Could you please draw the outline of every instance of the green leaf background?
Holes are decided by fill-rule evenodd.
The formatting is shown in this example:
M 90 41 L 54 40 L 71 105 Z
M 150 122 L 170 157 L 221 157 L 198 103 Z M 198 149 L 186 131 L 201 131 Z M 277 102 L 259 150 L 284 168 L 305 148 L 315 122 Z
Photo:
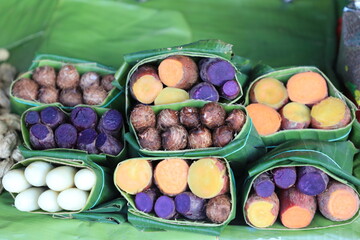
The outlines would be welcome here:
M 8 48 L 12 54 L 10 60 L 20 71 L 24 71 L 31 65 L 31 61 L 37 53 L 55 54 L 93 61 L 116 68 L 121 66 L 123 54 L 150 49 L 180 45 L 202 39 L 220 39 L 233 45 L 236 54 L 273 67 L 297 65 L 315 65 L 327 74 L 331 81 L 336 82 L 333 67 L 336 56 L 336 31 L 337 19 L 346 0 L 293 0 L 290 4 L 280 0 L 179 0 L 175 1 L 163 0 L 125 0 L 105 1 L 87 0 L 0 0 L 0 47 Z M 184 239 L 287 239 L 291 240 L 312 239 L 320 236 L 325 239 L 360 239 L 360 221 L 346 226 L 313 231 L 261 231 L 245 226 L 228 226 L 220 236 L 216 237 L 184 232 L 140 232 L 126 223 L 119 225 L 86 222 L 77 220 L 62 220 L 50 219 L 46 216 L 18 212 L 15 208 L 9 207 L 13 201 L 8 193 L 0 195 L 0 216 L 1 238 L 6 239 L 126 239 L 167 239 L 171 238 Z

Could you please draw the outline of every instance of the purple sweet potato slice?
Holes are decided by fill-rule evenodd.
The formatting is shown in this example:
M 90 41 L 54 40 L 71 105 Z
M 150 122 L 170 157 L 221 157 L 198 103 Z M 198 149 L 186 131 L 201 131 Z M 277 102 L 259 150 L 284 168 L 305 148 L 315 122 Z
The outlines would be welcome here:
M 203 81 L 208 82 L 216 86 L 222 86 L 226 81 L 233 80 L 235 76 L 235 70 L 234 68 L 228 61 L 217 58 L 205 58 L 207 59 L 202 59 L 200 62 L 200 77 L 201 77 Z
M 183 192 L 175 197 L 175 205 L 176 211 L 185 217 L 192 220 L 201 220 L 205 218 L 206 217 L 205 210 L 206 204 L 206 200 L 198 197 L 192 193 L 190 192 Z
M 37 150 L 49 149 L 50 148 L 55 148 L 56 146 L 53 132 L 51 128 L 43 124 L 38 123 L 32 126 L 29 131 L 30 137 L 30 142 L 32 147 Z
M 233 100 L 234 99 L 239 95 L 240 91 L 240 87 L 236 80 L 230 80 L 228 81 L 227 81 L 221 86 L 220 91 L 222 97 L 229 100 Z
M 35 124 L 40 123 L 40 117 L 39 112 L 35 111 L 30 111 L 28 112 L 27 112 L 25 116 L 25 120 L 26 126 L 30 126 Z
M 110 135 L 108 135 L 104 133 L 101 133 L 97 136 L 96 143 L 95 142 L 97 149 L 101 151 L 103 153 L 116 156 L 117 155 L 120 153 L 123 148 L 123 144 L 120 142 L 115 138 Z
M 71 119 L 72 124 L 76 127 L 78 131 L 81 131 L 90 128 L 95 128 L 96 125 L 98 121 L 98 117 L 96 113 L 92 108 L 88 107 L 76 107 L 71 113 L 70 119 Z
M 67 123 L 60 125 L 55 131 L 55 140 L 59 148 L 74 148 L 76 144 L 77 140 L 77 131 L 76 129 L 73 125 Z
M 143 212 L 148 213 L 152 211 L 154 206 L 155 201 L 158 193 L 157 192 L 154 188 L 150 188 L 142 192 L 136 194 L 135 199 L 135 205 L 137 209 Z
M 293 186 L 296 182 L 297 176 L 295 167 L 281 167 L 272 170 L 273 178 L 273 180 L 276 186 L 279 188 L 283 189 L 287 189 Z
M 46 125 L 53 129 L 57 128 L 59 125 L 65 122 L 65 114 L 59 108 L 55 107 L 47 107 L 42 110 L 41 110 L 40 114 L 41 122 Z
M 205 82 L 201 82 L 193 87 L 190 91 L 189 94 L 191 99 L 196 99 L 208 101 L 217 102 L 219 101 L 219 94 L 217 90 L 212 84 Z
M 261 197 L 268 197 L 272 195 L 272 194 L 275 190 L 275 186 L 273 182 L 268 173 L 262 173 L 255 179 L 253 183 L 253 187 L 257 195 L 258 195 Z
M 316 168 L 311 166 L 304 166 L 302 167 L 298 167 L 297 175 L 298 177 L 296 185 L 297 189 L 301 192 L 307 195 L 314 196 L 319 194 L 325 191 L 326 190 L 329 179 L 328 175 L 319 169 Z
M 103 114 L 99 122 L 98 127 L 98 131 L 101 132 L 114 136 L 118 135 L 121 128 L 122 128 L 123 124 L 123 119 L 122 114 L 118 111 L 114 109 L 111 109 L 109 110 Z
M 82 131 L 78 134 L 77 143 L 77 149 L 83 150 L 88 152 L 90 154 L 95 154 L 99 153 L 98 149 L 96 147 L 96 139 L 98 135 L 98 134 L 94 129 L 90 128 Z
M 172 219 L 176 214 L 175 208 L 175 204 L 173 199 L 167 196 L 160 196 L 156 201 L 155 203 L 154 210 L 157 216 L 164 219 Z

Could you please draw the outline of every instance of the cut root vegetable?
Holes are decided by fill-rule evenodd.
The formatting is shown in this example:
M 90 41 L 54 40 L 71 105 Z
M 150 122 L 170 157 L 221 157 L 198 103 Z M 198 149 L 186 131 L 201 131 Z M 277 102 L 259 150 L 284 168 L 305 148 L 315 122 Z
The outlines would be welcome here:
M 136 194 L 135 199 L 135 205 L 137 209 L 143 212 L 148 213 L 152 211 L 153 209 L 157 194 L 156 190 L 152 188 L 150 188 L 143 192 L 141 192 Z
M 346 185 L 339 182 L 333 180 L 329 184 L 327 190 L 321 194 L 320 193 L 317 197 L 319 209 L 323 216 L 333 221 L 345 221 L 350 219 L 355 216 L 359 209 L 359 197 L 357 193 L 350 187 Z
M 270 177 L 271 176 L 267 173 L 262 173 L 255 179 L 253 183 L 253 187 L 257 195 L 264 198 L 269 197 L 273 194 L 275 190 L 275 186 L 274 183 Z
M 272 170 L 273 178 L 273 180 L 276 186 L 279 188 L 283 189 L 287 189 L 293 186 L 295 183 L 297 179 L 296 168 L 294 167 L 281 167 Z
M 275 109 L 278 109 L 288 102 L 288 94 L 286 89 L 283 83 L 280 81 L 274 78 L 265 78 L 256 82 L 253 86 L 250 91 L 250 99 L 252 103 L 260 103 L 266 105 Z
M 219 94 L 217 90 L 212 84 L 205 82 L 201 82 L 193 87 L 189 92 L 191 100 L 192 99 L 196 99 L 208 101 L 217 102 L 219 101 Z
M 182 159 L 178 158 L 168 159 L 163 160 L 157 164 L 154 173 L 154 178 L 155 182 L 159 189 L 162 193 L 170 196 L 174 196 L 181 193 L 185 191 L 187 187 L 187 182 L 189 167 L 186 161 Z
M 182 89 L 169 87 L 166 87 L 160 92 L 154 101 L 155 106 L 156 105 L 159 105 L 175 103 L 181 102 L 185 101 L 189 99 L 189 93 L 186 91 Z
M 198 78 L 198 69 L 196 64 L 190 57 L 179 55 L 175 55 L 167 58 L 163 60 L 160 64 L 158 68 L 159 74 L 160 79 L 166 86 L 171 87 L 183 89 L 188 89 L 192 87 Z
M 314 196 L 310 196 L 302 193 L 294 187 L 286 190 L 281 190 L 279 195 L 279 199 L 281 203 L 280 210 L 280 218 L 283 225 L 288 228 L 303 228 L 308 226 L 311 222 L 315 214 L 316 210 L 316 199 Z
M 153 103 L 156 98 L 159 94 L 163 88 L 163 85 L 158 76 L 156 69 L 152 66 L 144 65 L 135 71 L 131 77 L 130 82 L 130 90 L 133 97 L 140 102 L 145 104 L 149 104 Z
M 153 173 L 152 172 L 152 166 L 150 162 L 146 160 L 136 159 L 121 162 L 117 167 L 114 174 L 115 180 L 116 185 L 122 190 L 130 194 L 135 194 L 143 191 L 147 189 L 151 186 L 152 182 Z
M 311 125 L 313 128 L 324 129 L 334 129 L 341 128 L 347 125 L 351 121 L 351 117 L 350 110 L 344 101 L 338 98 L 332 97 L 328 97 L 312 107 L 311 114 Z
M 221 86 L 227 81 L 232 80 L 236 77 L 235 76 L 236 73 L 234 68 L 228 61 L 218 58 L 204 58 L 199 62 L 200 70 L 200 75 L 203 81 L 208 82 L 216 86 Z
M 293 102 L 289 102 L 291 103 L 286 104 L 280 111 L 282 118 L 281 128 L 285 130 L 294 129 L 300 129 L 307 128 L 310 124 L 311 119 L 310 114 L 310 109 L 305 105 L 301 103 Z
M 296 186 L 299 191 L 305 194 L 312 196 L 318 195 L 326 190 L 328 182 L 329 182 L 329 178 L 327 174 L 320 170 L 311 166 L 304 166 L 298 168 L 297 177 L 298 175 Z
M 280 129 L 281 123 L 281 117 L 279 113 L 274 109 L 270 107 L 263 104 L 258 103 L 249 104 L 246 108 L 251 119 L 257 131 L 260 135 L 264 136 L 272 134 L 276 132 Z
M 326 80 L 318 73 L 312 72 L 310 71 L 308 72 L 299 73 L 294 75 L 288 80 L 287 85 L 287 89 L 289 97 L 291 101 L 297 102 L 309 105 L 312 105 L 320 101 L 328 96 L 328 89 Z
M 247 219 L 249 223 L 256 227 L 263 228 L 268 227 L 274 224 L 276 220 L 279 213 L 279 209 L 280 205 L 279 200 L 275 192 L 273 192 L 270 196 L 265 198 L 261 197 L 254 193 L 250 196 L 246 202 L 245 209 L 245 214 Z
M 189 187 L 192 192 L 197 196 L 201 198 L 207 199 L 212 198 L 218 195 L 228 192 L 229 188 L 229 178 L 227 174 L 226 167 L 224 163 L 218 159 L 214 158 L 203 158 L 193 163 L 192 163 L 189 169 L 188 180 Z
M 164 219 L 171 219 L 176 215 L 175 204 L 173 199 L 167 196 L 162 196 L 158 198 L 155 203 L 154 210 L 157 216 Z
M 230 100 L 232 100 L 236 98 L 239 95 L 240 91 L 240 87 L 237 81 L 233 80 L 232 80 L 225 82 L 221 87 L 221 91 L 220 91 L 223 98 Z
M 175 203 L 176 211 L 185 217 L 189 219 L 196 220 L 201 220 L 205 218 L 206 217 L 205 212 L 206 201 L 203 199 L 198 197 L 192 193 L 190 192 L 185 192 L 180 194 L 175 197 Z
M 226 221 L 229 217 L 231 212 L 232 202 L 231 204 L 231 199 L 226 195 L 219 195 L 209 200 L 206 207 L 206 215 L 212 222 L 217 223 L 222 223 Z

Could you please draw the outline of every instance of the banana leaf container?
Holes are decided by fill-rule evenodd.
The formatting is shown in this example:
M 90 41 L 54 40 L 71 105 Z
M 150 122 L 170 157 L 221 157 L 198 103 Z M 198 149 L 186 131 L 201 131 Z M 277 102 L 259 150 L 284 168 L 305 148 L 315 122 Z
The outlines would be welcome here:
M 214 147 L 199 149 L 188 149 L 173 151 L 167 151 L 163 150 L 153 151 L 141 148 L 137 135 L 131 121 L 129 121 L 129 126 L 130 132 L 125 134 L 126 141 L 128 142 L 132 150 L 143 156 L 172 157 L 176 156 L 183 157 L 219 156 L 226 158 L 232 165 L 235 164 L 239 167 L 244 165 L 249 161 L 257 159 L 264 154 L 265 154 L 266 150 L 260 137 L 253 125 L 250 117 L 246 116 L 246 122 L 241 130 L 230 143 L 223 147 Z M 187 106 L 200 108 L 209 102 L 198 100 L 190 100 L 180 103 L 169 104 L 165 105 L 151 106 L 151 107 L 157 115 L 162 109 L 170 109 L 178 111 Z M 247 115 L 246 108 L 241 105 L 219 103 L 225 110 L 228 113 L 235 109 L 241 109 Z
M 116 190 L 112 182 L 112 170 L 101 166 L 91 161 L 87 161 L 85 156 L 81 159 L 63 159 L 47 157 L 33 157 L 24 160 L 14 165 L 11 169 L 16 169 L 23 168 L 36 161 L 41 161 L 50 163 L 56 166 L 70 166 L 79 169 L 88 169 L 94 172 L 96 176 L 96 182 L 94 186 L 90 191 L 86 204 L 80 211 L 68 211 L 64 210 L 59 212 L 52 213 L 39 210 L 32 211 L 32 213 L 39 214 L 44 214 L 51 215 L 56 218 L 64 218 L 69 219 L 73 218 L 91 221 L 114 223 L 120 223 L 125 222 L 124 211 L 126 208 L 124 199 L 120 198 L 115 199 L 116 197 Z M 11 193 L 15 199 L 16 195 Z
M 97 73 L 100 75 L 115 74 L 116 70 L 112 68 L 93 62 L 72 58 L 54 55 L 46 54 L 40 54 L 35 57 L 32 64 L 29 68 L 28 71 L 22 74 L 14 81 L 12 83 L 10 87 L 10 94 L 11 110 L 12 112 L 20 115 L 29 108 L 36 106 L 43 106 L 47 104 L 36 101 L 31 101 L 19 98 L 13 95 L 12 90 L 15 82 L 23 78 L 31 78 L 33 72 L 37 67 L 46 66 L 51 66 L 57 71 L 64 65 L 69 64 L 73 65 L 78 71 L 80 75 L 81 74 L 92 71 Z M 122 95 L 122 87 L 117 84 L 116 83 L 116 87 L 109 91 L 107 97 L 102 104 L 98 105 L 91 105 L 94 107 L 101 107 L 106 108 L 121 109 L 122 104 L 124 103 L 124 99 Z M 73 107 L 68 107 L 62 106 L 62 108 L 69 109 L 73 109 Z
M 353 165 L 354 155 L 359 152 L 350 141 L 329 143 L 311 140 L 299 140 L 288 142 L 280 145 L 252 164 L 248 171 L 248 176 L 243 186 L 242 207 L 243 215 L 247 224 L 253 227 L 246 218 L 245 207 L 246 202 L 252 189 L 253 182 L 261 173 L 266 172 L 278 167 L 297 166 L 312 166 L 323 171 L 338 182 L 345 184 L 354 189 L 357 194 L 359 195 L 355 187 L 360 187 L 360 179 L 353 175 Z M 360 217 L 360 211 L 359 211 L 350 220 L 338 222 L 329 220 L 322 216 L 320 212 L 316 212 L 315 216 L 308 227 L 300 229 L 290 229 L 283 226 L 280 222 L 279 218 L 272 226 L 265 228 L 258 228 L 265 230 L 305 230 L 326 228 L 350 224 Z
M 121 190 L 116 184 L 115 175 L 114 176 L 114 183 L 117 188 L 121 194 L 128 202 L 128 221 L 135 227 L 142 231 L 150 231 L 169 230 L 186 231 L 195 233 L 199 233 L 218 236 L 225 227 L 235 218 L 236 210 L 236 185 L 234 176 L 231 168 L 228 161 L 224 158 L 216 157 L 222 161 L 226 164 L 227 171 L 229 178 L 229 186 L 230 184 L 229 192 L 231 199 L 232 206 L 230 214 L 228 218 L 225 222 L 219 224 L 202 221 L 195 221 L 183 219 L 168 220 L 157 217 L 152 213 L 145 213 L 140 211 L 136 209 L 134 199 L 134 195 L 131 195 Z M 118 168 L 122 164 L 129 160 L 139 159 L 140 160 L 146 160 L 154 162 L 163 160 L 165 158 L 159 157 L 152 158 L 134 158 L 126 160 L 118 164 Z M 201 159 L 199 158 L 194 158 L 184 157 L 183 159 L 190 161 Z M 171 159 L 170 157 L 165 159 Z
M 193 58 L 196 62 L 201 58 L 219 58 L 229 62 L 236 70 L 235 80 L 239 83 L 240 91 L 238 97 L 230 101 L 221 98 L 220 101 L 227 103 L 237 103 L 243 94 L 242 86 L 249 77 L 245 74 L 249 72 L 253 64 L 247 59 L 233 55 L 232 45 L 218 40 L 201 40 L 193 43 L 180 46 L 158 49 L 143 51 L 124 55 L 124 63 L 116 73 L 115 78 L 120 85 L 125 87 L 125 92 L 126 110 L 129 111 L 129 109 L 136 104 L 136 100 L 133 99 L 130 93 L 130 79 L 133 73 L 141 66 L 148 63 L 157 63 L 166 58 L 173 55 L 184 55 Z
M 336 141 L 346 141 L 348 138 L 352 128 L 355 118 L 355 111 L 356 107 L 347 97 L 338 90 L 336 88 L 324 73 L 319 70 L 318 68 L 310 66 L 303 66 L 299 67 L 294 67 L 286 68 L 279 70 L 272 71 L 268 66 L 265 72 L 269 72 L 253 80 L 247 89 L 246 93 L 245 102 L 245 106 L 250 105 L 250 91 L 252 87 L 255 83 L 261 79 L 269 77 L 274 78 L 284 83 L 285 85 L 289 78 L 298 73 L 306 72 L 310 71 L 318 73 L 323 77 L 324 77 L 327 83 L 329 96 L 336 97 L 342 99 L 346 103 L 350 110 L 351 114 L 351 122 L 344 127 L 337 129 L 326 130 L 309 128 L 305 129 L 287 130 L 281 130 L 273 134 L 262 136 L 261 137 L 265 145 L 270 147 L 274 147 L 284 142 L 291 140 L 313 140 L 333 142 Z
M 76 149 L 56 148 L 49 149 L 43 150 L 34 150 L 31 145 L 30 140 L 30 135 L 29 130 L 25 122 L 25 116 L 27 112 L 32 111 L 37 111 L 39 112 L 45 108 L 51 106 L 57 107 L 64 112 L 66 116 L 70 117 L 70 113 L 66 112 L 59 103 L 53 103 L 55 104 L 50 104 L 31 108 L 27 110 L 22 114 L 21 119 L 21 130 L 23 141 L 24 146 L 20 146 L 20 149 L 24 157 L 27 158 L 38 156 L 51 157 L 55 158 L 76 159 L 80 159 L 85 157 L 87 160 L 92 161 L 103 166 L 114 167 L 120 161 L 126 158 L 127 154 L 127 148 L 126 143 L 124 139 L 125 131 L 125 126 L 122 127 L 120 135 L 120 140 L 123 144 L 123 148 L 117 156 L 102 153 L 98 154 L 89 154 L 85 151 Z M 99 118 L 110 109 L 95 107 L 91 107 L 97 114 Z M 81 106 L 86 106 L 84 105 L 78 105 Z

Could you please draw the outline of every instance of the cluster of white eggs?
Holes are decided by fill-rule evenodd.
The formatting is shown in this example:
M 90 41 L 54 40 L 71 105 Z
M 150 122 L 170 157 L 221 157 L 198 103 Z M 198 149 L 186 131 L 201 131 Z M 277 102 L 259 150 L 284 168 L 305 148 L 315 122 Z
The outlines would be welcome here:
M 12 193 L 18 193 L 15 198 L 15 207 L 21 211 L 33 211 L 41 209 L 47 212 L 58 212 L 63 210 L 70 211 L 77 211 L 82 209 L 85 205 L 89 195 L 89 191 L 94 187 L 96 180 L 95 172 L 86 168 L 77 168 L 64 165 L 55 167 L 50 163 L 42 161 L 35 161 L 28 165 L 26 168 L 10 170 L 3 178 L 2 182 L 5 189 Z

